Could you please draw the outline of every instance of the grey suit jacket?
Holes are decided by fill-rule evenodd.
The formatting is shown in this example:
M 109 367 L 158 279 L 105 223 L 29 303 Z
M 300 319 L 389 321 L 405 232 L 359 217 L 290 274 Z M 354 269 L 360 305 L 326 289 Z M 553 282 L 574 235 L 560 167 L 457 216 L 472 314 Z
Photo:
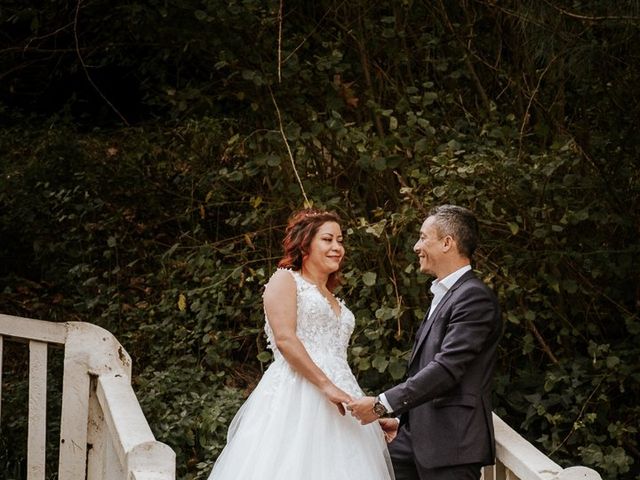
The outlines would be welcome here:
M 471 463 L 494 464 L 495 450 L 491 400 L 492 380 L 498 342 L 502 332 L 502 325 L 498 303 L 493 293 L 470 271 L 464 274 L 444 296 L 429 319 L 424 321 L 418 331 L 409 365 L 407 380 L 383 393 L 396 414 L 401 414 L 401 428 L 409 428 L 413 453 L 417 466 L 433 468 Z

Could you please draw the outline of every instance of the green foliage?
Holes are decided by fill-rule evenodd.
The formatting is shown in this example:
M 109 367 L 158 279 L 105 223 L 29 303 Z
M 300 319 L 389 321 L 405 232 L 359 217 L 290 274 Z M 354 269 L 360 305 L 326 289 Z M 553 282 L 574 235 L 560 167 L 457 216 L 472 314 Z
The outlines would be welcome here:
M 0 51 L 0 68 L 9 79 L 0 86 L 0 152 L 0 311 L 34 318 L 92 321 L 114 332 L 134 359 L 134 386 L 156 436 L 176 450 L 180 478 L 205 478 L 225 441 L 226 427 L 270 360 L 263 335 L 262 288 L 277 264 L 286 217 L 303 202 L 297 175 L 313 205 L 338 211 L 345 221 L 347 261 L 340 292 L 357 319 L 349 360 L 364 388 L 374 392 L 402 379 L 415 331 L 428 305 L 428 277 L 418 274 L 412 246 L 429 206 L 447 202 L 470 206 L 482 221 L 483 239 L 475 267 L 499 296 L 506 323 L 496 380 L 496 411 L 559 463 L 592 465 L 606 478 L 637 478 L 640 466 L 637 438 L 639 384 L 638 241 L 640 187 L 636 162 L 640 149 L 632 130 L 638 113 L 626 107 L 638 94 L 638 72 L 626 66 L 638 56 L 637 28 L 625 18 L 638 12 L 605 8 L 604 2 L 583 2 L 585 19 L 570 15 L 575 5 L 535 7 L 536 2 L 508 2 L 501 8 L 474 1 L 457 9 L 431 5 L 315 2 L 286 7 L 279 39 L 278 2 L 197 0 L 140 2 L 117 6 L 101 0 L 82 4 L 74 31 L 75 6 L 61 1 L 33 7 L 10 1 L 0 17 L 14 48 Z M 20 451 L 2 456 L 9 469 L 19 470 Z M 3 422 L 3 432 L 19 432 L 25 425 Z M 74 33 L 78 40 L 91 84 L 79 62 Z M 280 131 L 281 125 L 295 162 L 295 171 Z

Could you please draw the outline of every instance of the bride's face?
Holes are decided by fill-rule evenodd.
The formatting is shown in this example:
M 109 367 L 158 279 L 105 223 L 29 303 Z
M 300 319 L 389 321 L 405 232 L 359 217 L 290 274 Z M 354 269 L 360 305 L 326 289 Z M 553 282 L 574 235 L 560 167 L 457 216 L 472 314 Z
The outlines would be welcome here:
M 326 273 L 332 273 L 338 270 L 345 253 L 343 243 L 343 237 L 340 227 L 337 223 L 329 221 L 321 225 L 310 243 L 308 254 L 303 259 L 303 263 L 307 264 L 307 268 L 312 266 Z

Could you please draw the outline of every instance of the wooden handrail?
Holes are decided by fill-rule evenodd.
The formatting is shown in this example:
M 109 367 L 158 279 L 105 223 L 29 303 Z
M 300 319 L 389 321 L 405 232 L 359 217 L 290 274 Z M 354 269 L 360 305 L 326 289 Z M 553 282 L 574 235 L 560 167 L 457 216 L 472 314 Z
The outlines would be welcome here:
M 593 470 L 585 467 L 573 467 L 564 469 L 531 444 L 494 413 L 493 420 L 496 442 L 496 466 L 485 468 L 483 475 L 484 480 L 601 480 L 600 475 Z
M 68 324 L 64 323 L 59 323 L 37 320 L 0 314 L 0 335 L 11 337 L 19 341 L 34 340 L 48 343 L 63 344 L 66 342 Z
M 104 419 L 112 437 L 117 437 L 115 444 L 115 449 L 121 464 L 126 466 L 127 470 L 138 478 L 168 479 L 175 474 L 175 454 L 169 447 L 155 440 L 127 378 L 117 374 L 112 376 L 104 375 L 99 377 L 97 387 L 97 397 L 103 408 Z

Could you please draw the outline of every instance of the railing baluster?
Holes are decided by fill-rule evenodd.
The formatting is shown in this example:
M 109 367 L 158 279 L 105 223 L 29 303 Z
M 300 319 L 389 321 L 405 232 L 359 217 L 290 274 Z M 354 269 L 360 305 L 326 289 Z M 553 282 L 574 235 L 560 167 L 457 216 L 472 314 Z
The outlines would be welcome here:
M 494 479 L 497 480 L 506 480 L 506 470 L 504 465 L 500 461 L 496 459 L 496 463 L 494 467 Z
M 82 363 L 83 359 L 82 353 L 77 351 L 77 345 L 72 342 L 68 342 L 65 349 L 62 401 L 62 408 L 60 422 L 60 439 L 58 480 L 73 480 L 86 478 L 86 454 L 87 444 L 90 379 L 86 365 Z
M 47 383 L 47 343 L 31 340 L 29 344 L 29 409 L 28 432 L 27 473 L 27 480 L 44 480 L 45 476 L 46 450 L 46 405 Z
M 482 480 L 495 480 L 494 465 L 489 465 L 491 466 L 485 466 L 482 470 Z
M 88 429 L 87 440 L 88 444 L 87 459 L 87 480 L 99 480 L 109 478 L 105 475 L 106 471 L 106 466 L 105 461 L 107 448 L 108 432 L 106 427 L 103 413 L 96 394 L 97 382 L 97 378 L 92 378 L 90 384 L 88 419 Z

